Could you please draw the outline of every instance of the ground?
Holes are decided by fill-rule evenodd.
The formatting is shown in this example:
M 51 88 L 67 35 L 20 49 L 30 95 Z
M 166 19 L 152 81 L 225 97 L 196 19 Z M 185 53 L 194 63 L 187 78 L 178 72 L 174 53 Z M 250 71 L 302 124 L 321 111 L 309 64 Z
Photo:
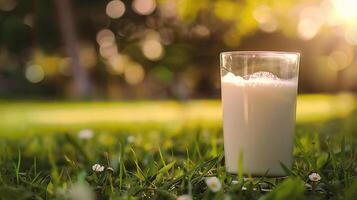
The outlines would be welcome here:
M 356 199 L 357 193 L 357 115 L 354 97 L 346 94 L 336 96 L 316 95 L 300 96 L 298 103 L 294 153 L 294 164 L 292 170 L 285 169 L 289 176 L 282 178 L 247 177 L 241 174 L 235 175 L 226 174 L 224 164 L 220 106 L 219 101 L 192 101 L 183 103 L 163 101 L 158 102 L 91 103 L 73 102 L 51 103 L 50 102 L 4 101 L 0 102 L 0 199 L 155 199 L 186 199 L 190 196 L 197 199 Z M 321 180 L 314 182 L 309 179 L 309 175 L 315 171 L 321 176 Z M 206 181 L 208 177 L 218 177 L 218 182 L 213 181 L 213 185 Z

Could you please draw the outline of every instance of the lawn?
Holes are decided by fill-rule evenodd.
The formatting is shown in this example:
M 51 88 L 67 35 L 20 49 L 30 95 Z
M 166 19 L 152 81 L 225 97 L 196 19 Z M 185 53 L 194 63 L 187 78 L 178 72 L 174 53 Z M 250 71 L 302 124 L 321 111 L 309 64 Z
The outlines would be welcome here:
M 110 131 L 114 131 L 120 129 L 135 129 L 138 131 L 152 127 L 153 129 L 160 128 L 179 128 L 183 126 L 196 127 L 200 126 L 212 128 L 216 128 L 221 126 L 221 108 L 220 101 L 214 100 L 198 100 L 186 102 L 166 101 L 110 102 L 62 102 L 0 101 L 0 126 L 1 134 L 18 136 L 23 134 L 36 133 L 46 133 L 57 132 L 76 131 L 89 128 L 101 131 L 105 130 Z M 301 123 L 320 122 L 335 118 L 341 118 L 345 117 L 353 110 L 355 102 L 354 96 L 347 94 L 342 94 L 337 96 L 329 95 L 304 95 L 299 97 L 297 108 L 297 122 Z
M 339 96 L 319 95 L 307 95 L 299 97 L 298 103 L 293 170 L 285 170 L 290 176 L 281 178 L 254 177 L 226 174 L 224 167 L 223 147 L 220 105 L 219 101 L 192 101 L 183 103 L 163 101 L 159 102 L 84 103 L 66 102 L 61 103 L 41 102 L 19 102 L 1 101 L 0 106 L 0 199 L 178 199 L 219 199 L 357 199 L 357 115 L 354 96 L 344 94 Z M 208 177 L 217 177 L 221 186 L 217 192 L 213 192 L 212 185 L 206 183 Z M 309 181 L 309 175 L 315 171 L 321 176 L 321 180 L 316 182 Z M 94 164 L 100 164 L 93 170 Z

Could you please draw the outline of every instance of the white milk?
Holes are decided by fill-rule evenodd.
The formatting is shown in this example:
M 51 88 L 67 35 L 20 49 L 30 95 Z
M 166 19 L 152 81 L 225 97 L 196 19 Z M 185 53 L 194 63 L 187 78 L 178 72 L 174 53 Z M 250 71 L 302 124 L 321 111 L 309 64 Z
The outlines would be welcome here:
M 239 156 L 243 154 L 243 173 L 247 175 L 263 175 L 269 170 L 268 175 L 273 176 L 281 176 L 286 175 L 281 167 L 280 162 L 284 163 L 289 169 L 292 164 L 293 135 L 295 123 L 295 114 L 297 90 L 297 81 L 283 81 L 271 76 L 275 76 L 267 72 L 259 72 L 264 73 L 269 77 L 254 78 L 254 74 L 248 81 L 239 76 L 229 73 L 222 77 L 222 93 L 223 115 L 224 140 L 225 158 L 227 171 L 231 173 L 237 173 L 239 160 Z

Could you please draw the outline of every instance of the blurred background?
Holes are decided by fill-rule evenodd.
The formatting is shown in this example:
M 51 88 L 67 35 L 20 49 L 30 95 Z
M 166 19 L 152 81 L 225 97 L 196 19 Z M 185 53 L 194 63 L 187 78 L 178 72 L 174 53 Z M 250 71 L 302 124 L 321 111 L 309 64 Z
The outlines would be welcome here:
M 301 53 L 301 66 L 299 86 L 299 93 L 329 93 L 357 91 L 357 1 L 350 0 L 194 0 L 57 0 L 0 0 L 0 99 L 84 99 L 107 100 L 150 99 L 175 99 L 180 100 L 210 98 L 220 98 L 219 75 L 219 52 L 235 50 L 264 50 L 297 51 Z

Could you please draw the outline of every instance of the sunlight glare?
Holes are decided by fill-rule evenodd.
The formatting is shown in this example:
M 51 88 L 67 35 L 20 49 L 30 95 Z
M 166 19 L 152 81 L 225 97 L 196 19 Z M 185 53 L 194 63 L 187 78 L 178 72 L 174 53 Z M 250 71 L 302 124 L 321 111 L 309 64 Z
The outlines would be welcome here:
M 348 28 L 345 30 L 344 37 L 347 42 L 352 45 L 357 45 L 357 27 L 352 27 Z
M 357 1 L 355 0 L 333 0 L 333 3 L 337 13 L 340 17 L 346 20 L 356 20 L 357 18 L 357 11 L 356 13 L 357 7 Z

